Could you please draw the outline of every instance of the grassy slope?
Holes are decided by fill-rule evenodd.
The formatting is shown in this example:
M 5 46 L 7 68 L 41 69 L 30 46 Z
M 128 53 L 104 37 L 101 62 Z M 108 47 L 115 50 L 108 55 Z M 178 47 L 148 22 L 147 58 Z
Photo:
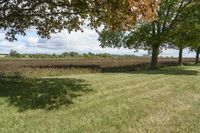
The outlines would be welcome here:
M 115 133 L 152 132 L 200 132 L 200 74 L 200 66 L 195 67 L 167 68 L 157 71 L 143 71 L 131 73 L 116 73 L 92 74 L 71 76 L 66 79 L 46 79 L 32 80 L 32 81 L 24 79 L 1 79 L 0 84 L 0 132 L 74 132 L 93 132 L 98 133 L 103 132 L 107 133 L 111 132 Z M 67 101 L 59 98 L 67 94 L 67 98 L 72 100 Z M 46 111 L 44 110 L 49 107 L 57 107 L 57 109 Z M 57 104 L 68 106 L 59 108 Z M 62 91 L 64 93 L 58 93 L 58 91 Z M 74 104 L 70 104 L 73 100 Z M 65 92 L 66 89 L 70 90 Z

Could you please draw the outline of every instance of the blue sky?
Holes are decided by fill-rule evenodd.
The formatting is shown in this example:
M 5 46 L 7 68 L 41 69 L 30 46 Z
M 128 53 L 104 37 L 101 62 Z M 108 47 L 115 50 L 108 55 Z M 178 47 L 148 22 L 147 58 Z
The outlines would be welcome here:
M 83 33 L 81 32 L 72 32 L 70 35 L 67 30 L 63 30 L 61 33 L 53 34 L 51 35 L 51 39 L 42 39 L 38 36 L 37 35 L 34 29 L 31 29 L 27 31 L 27 36 L 23 37 L 22 36 L 18 36 L 18 41 L 12 42 L 5 40 L 5 31 L 0 31 L 0 53 L 9 53 L 12 49 L 17 51 L 21 53 L 54 53 L 59 54 L 63 52 L 68 52 L 73 51 L 83 53 L 91 52 L 96 53 L 104 53 L 119 54 L 123 55 L 124 54 L 132 54 L 141 56 L 148 53 L 146 52 L 148 51 L 140 50 L 138 51 L 140 52 L 134 52 L 134 50 L 125 49 L 123 48 L 119 49 L 105 48 L 103 49 L 99 46 L 98 35 L 95 31 L 85 28 Z M 172 56 L 177 57 L 178 55 L 178 50 L 168 49 L 161 54 L 163 56 Z M 184 57 L 195 57 L 195 53 L 188 53 L 188 49 L 184 49 Z

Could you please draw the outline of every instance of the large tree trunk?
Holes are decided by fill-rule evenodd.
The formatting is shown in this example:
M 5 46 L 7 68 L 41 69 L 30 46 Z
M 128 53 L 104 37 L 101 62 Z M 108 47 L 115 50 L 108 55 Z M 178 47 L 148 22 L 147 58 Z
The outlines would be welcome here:
M 183 66 L 183 48 L 179 48 L 179 66 Z
M 150 69 L 157 69 L 158 67 L 158 61 L 159 49 L 159 45 L 155 45 L 157 46 L 152 46 L 152 56 L 151 60 Z
M 196 52 L 196 59 L 195 64 L 198 64 L 199 62 L 199 56 L 200 52 L 200 48 L 199 46 Z

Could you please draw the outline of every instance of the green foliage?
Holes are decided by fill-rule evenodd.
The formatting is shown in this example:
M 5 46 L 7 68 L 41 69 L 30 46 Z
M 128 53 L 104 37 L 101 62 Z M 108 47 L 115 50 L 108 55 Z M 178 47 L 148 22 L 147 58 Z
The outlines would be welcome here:
M 174 46 L 179 48 L 192 47 L 198 47 L 200 40 L 200 20 L 199 15 L 200 17 L 199 11 L 200 3 L 197 1 L 193 3 L 196 5 L 189 6 L 183 13 L 182 13 L 179 21 L 180 21 L 179 23 L 174 30 L 171 30 L 169 34 L 171 35 L 170 39 L 172 46 Z
M 83 58 L 87 58 L 85 59 L 90 58 L 112 58 L 115 56 L 107 53 L 104 53 L 96 54 L 89 52 L 90 53 L 85 53 L 83 54 Z
M 185 33 L 184 26 L 179 30 L 179 31 L 183 32 L 178 34 L 173 34 L 174 30 L 179 28 L 179 26 L 185 23 L 190 23 L 196 21 L 196 17 L 191 17 L 186 14 L 191 14 L 191 9 L 195 12 L 195 16 L 200 16 L 199 11 L 199 1 L 191 0 L 187 1 L 183 0 L 161 0 L 157 12 L 157 18 L 154 20 L 150 22 L 143 22 L 139 23 L 136 27 L 134 26 L 125 32 L 126 31 L 120 31 L 122 32 L 116 31 L 111 31 L 110 33 L 109 29 L 104 29 L 100 36 L 99 40 L 101 41 L 101 46 L 106 47 L 127 47 L 130 49 L 142 49 L 147 50 L 152 53 L 151 67 L 156 68 L 158 60 L 159 50 L 162 51 L 162 49 L 167 47 L 169 44 L 173 44 L 174 40 L 178 40 L 178 38 L 182 38 L 186 34 L 188 36 L 184 38 L 188 41 L 188 38 L 193 39 L 190 38 L 194 37 L 189 33 Z
M 158 15 L 156 20 L 149 23 L 143 23 L 139 25 L 137 29 L 130 33 L 128 37 L 127 42 L 129 46 L 133 45 L 134 48 L 138 48 L 137 47 L 151 50 L 151 47 L 158 46 L 156 45 L 160 46 L 161 50 L 163 45 L 164 46 L 167 44 L 172 44 L 171 39 L 172 35 L 171 32 L 178 28 L 181 24 L 186 23 L 187 23 L 193 19 L 183 14 L 186 14 L 191 13 L 187 10 L 195 3 L 194 1 L 176 0 L 162 0 L 160 4 L 159 9 L 157 12 Z M 180 29 L 180 31 L 184 32 L 184 29 Z M 179 34 L 182 38 L 184 35 Z M 173 33 L 173 37 L 177 37 Z
M 19 58 L 20 57 L 20 53 L 16 52 L 18 51 L 12 50 L 11 50 L 9 55 L 11 56 L 9 57 Z
M 117 30 L 112 31 L 114 30 L 108 30 L 104 29 L 99 35 L 100 35 L 98 39 L 101 43 L 100 46 L 104 48 L 104 47 L 119 48 L 124 46 L 125 48 L 124 43 L 124 35 L 125 33 L 123 31 Z
M 38 59 L 51 58 L 76 58 L 74 59 L 83 58 L 87 58 L 85 59 L 90 58 L 133 58 L 138 56 L 132 55 L 118 55 L 106 53 L 101 53 L 97 54 L 89 52 L 90 53 L 79 54 L 81 53 L 75 52 L 65 52 L 61 54 L 21 54 L 16 51 L 12 50 L 11 51 L 9 55 L 10 56 L 5 56 L 8 58 L 34 58 Z

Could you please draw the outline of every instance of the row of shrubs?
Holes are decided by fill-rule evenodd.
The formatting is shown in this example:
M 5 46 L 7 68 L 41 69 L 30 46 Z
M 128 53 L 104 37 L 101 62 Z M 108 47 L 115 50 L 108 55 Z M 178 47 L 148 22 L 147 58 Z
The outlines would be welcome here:
M 106 53 L 101 53 L 99 54 L 91 53 L 92 52 L 81 54 L 77 52 L 65 52 L 61 54 L 21 54 L 14 50 L 11 50 L 9 54 L 5 57 L 14 58 L 127 58 L 138 57 L 135 55 L 117 55 Z

